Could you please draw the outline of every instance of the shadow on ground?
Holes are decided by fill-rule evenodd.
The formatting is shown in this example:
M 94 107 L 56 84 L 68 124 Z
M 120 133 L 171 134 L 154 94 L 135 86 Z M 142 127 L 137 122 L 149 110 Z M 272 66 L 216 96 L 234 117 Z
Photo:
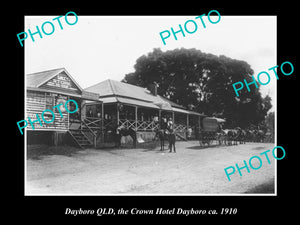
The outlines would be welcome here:
M 197 150 L 201 150 L 205 149 L 212 148 L 220 147 L 220 145 L 214 145 L 206 146 L 208 145 L 203 146 L 198 145 L 194 146 L 186 147 L 186 149 Z
M 254 147 L 256 148 L 252 148 L 252 150 L 264 150 L 266 148 L 264 147 Z
M 264 194 L 274 194 L 275 192 L 274 185 L 275 187 L 274 178 L 269 181 L 263 184 L 262 184 L 250 189 L 243 193 L 252 194 L 250 193 L 257 194 L 257 193 Z

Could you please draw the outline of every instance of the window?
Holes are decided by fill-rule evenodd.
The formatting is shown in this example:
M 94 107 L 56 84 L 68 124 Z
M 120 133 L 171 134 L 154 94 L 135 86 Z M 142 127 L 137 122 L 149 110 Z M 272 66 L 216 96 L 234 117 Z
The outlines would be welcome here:
M 54 110 L 53 109 L 53 108 L 55 105 L 55 97 L 54 95 L 50 93 L 46 93 L 46 109 Z

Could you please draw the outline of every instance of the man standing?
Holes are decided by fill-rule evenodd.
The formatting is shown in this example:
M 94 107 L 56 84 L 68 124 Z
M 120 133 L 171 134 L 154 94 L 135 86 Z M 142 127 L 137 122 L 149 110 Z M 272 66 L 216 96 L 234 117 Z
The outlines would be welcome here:
M 168 120 L 167 125 L 167 129 L 169 130 L 173 129 L 173 122 L 171 116 Z
M 176 153 L 176 146 L 175 148 L 176 137 L 173 129 L 170 129 L 169 132 L 169 147 L 170 151 L 169 151 L 171 154 L 172 150 L 173 149 L 174 149 L 174 153 Z
M 167 124 L 167 132 L 166 132 L 168 136 L 169 148 L 170 152 L 172 152 L 172 149 L 174 145 L 174 152 L 176 152 L 175 145 L 175 135 L 173 127 L 173 122 L 171 117 L 169 117 Z

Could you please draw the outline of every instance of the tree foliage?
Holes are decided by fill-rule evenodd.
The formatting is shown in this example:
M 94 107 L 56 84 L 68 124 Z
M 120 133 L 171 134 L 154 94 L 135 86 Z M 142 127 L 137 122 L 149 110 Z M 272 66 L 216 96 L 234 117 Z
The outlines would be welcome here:
M 252 85 L 250 86 L 251 92 L 248 92 L 246 87 L 239 92 L 241 96 L 236 97 L 232 84 L 245 79 L 249 82 L 253 81 L 251 77 L 254 72 L 247 62 L 230 58 L 223 55 L 219 56 L 207 53 L 204 53 L 199 50 L 194 49 L 176 49 L 163 52 L 158 48 L 149 53 L 138 58 L 134 67 L 136 72 L 127 74 L 122 81 L 139 86 L 146 87 L 151 83 L 155 82 L 159 85 L 158 94 L 167 98 L 190 109 L 212 116 L 216 116 L 224 118 L 228 121 L 228 126 L 231 127 L 237 126 L 246 127 L 252 124 L 258 124 L 264 119 L 268 111 L 271 107 L 271 98 L 267 95 L 264 99 L 258 89 Z

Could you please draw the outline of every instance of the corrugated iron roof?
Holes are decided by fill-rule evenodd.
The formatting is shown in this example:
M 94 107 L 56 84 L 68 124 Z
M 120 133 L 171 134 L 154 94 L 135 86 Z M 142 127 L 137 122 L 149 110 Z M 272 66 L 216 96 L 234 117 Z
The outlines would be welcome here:
M 136 105 L 139 106 L 153 108 L 159 109 L 159 106 L 156 105 L 151 102 L 147 102 L 133 99 L 121 97 L 119 97 L 117 98 L 118 102 L 120 102 L 126 104 Z
M 172 101 L 168 99 L 161 96 L 159 96 L 163 101 L 167 102 L 173 107 L 184 109 L 185 109 L 185 107 L 176 103 L 175 103 Z
M 141 87 L 109 79 L 106 80 L 84 89 L 90 92 L 94 92 L 100 95 L 100 99 L 105 103 L 109 103 L 118 102 L 147 107 L 156 108 L 190 114 L 199 115 L 203 115 L 196 112 L 191 111 L 187 110 L 182 106 L 171 101 L 170 100 L 158 95 L 156 96 L 151 93 L 148 89 Z
M 144 101 L 152 102 L 156 100 L 158 97 L 151 94 L 150 91 L 145 88 L 113 80 L 109 79 L 108 79 L 101 82 L 84 89 L 88 91 L 93 92 L 100 94 L 101 97 L 112 96 L 121 96 L 134 99 L 138 99 Z
M 173 106 L 184 109 L 184 107 L 169 100 L 159 95 L 155 96 L 147 89 L 142 87 L 137 86 L 126 83 L 121 82 L 109 79 L 106 80 L 89 87 L 84 89 L 85 90 L 92 92 L 99 93 L 102 98 L 107 96 L 117 96 L 135 99 L 143 101 L 152 102 L 159 102 L 164 103 L 166 102 Z

